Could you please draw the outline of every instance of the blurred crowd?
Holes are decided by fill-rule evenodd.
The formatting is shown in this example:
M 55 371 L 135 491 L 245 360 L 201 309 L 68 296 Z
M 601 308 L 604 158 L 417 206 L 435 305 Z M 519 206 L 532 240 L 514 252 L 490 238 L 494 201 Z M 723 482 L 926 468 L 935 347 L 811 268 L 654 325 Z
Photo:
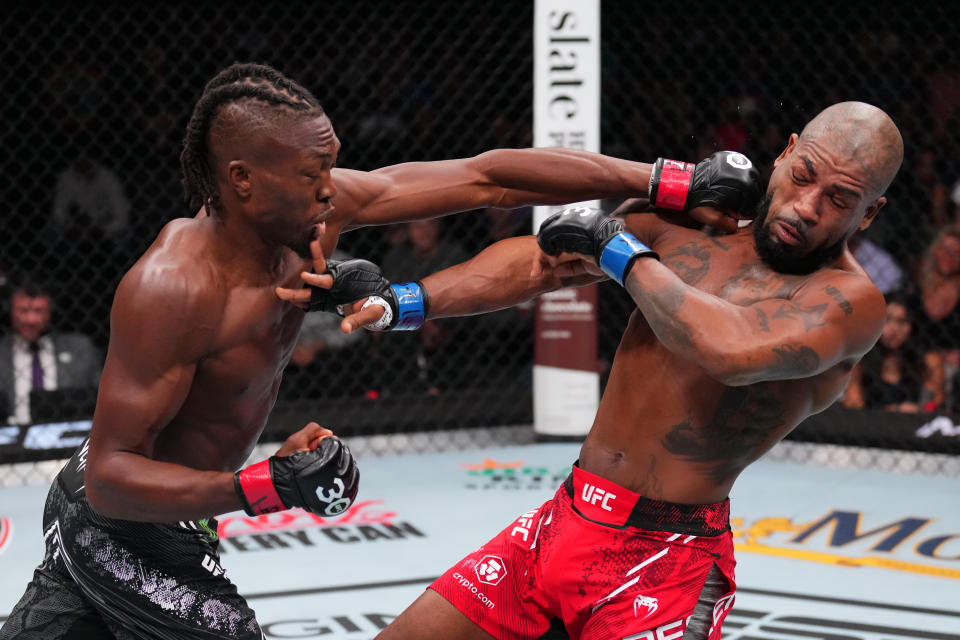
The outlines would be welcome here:
M 0 267 L 9 326 L 0 344 L 3 414 L 16 422 L 32 419 L 29 406 L 57 405 L 44 398 L 71 388 L 94 388 L 108 339 L 110 301 L 119 278 L 171 218 L 190 214 L 182 203 L 177 159 L 186 119 L 207 78 L 234 59 L 268 61 L 313 89 L 328 112 L 343 143 L 339 165 L 366 171 L 397 162 L 462 157 L 492 148 L 531 146 L 530 9 L 468 2 L 439 21 L 419 3 L 400 1 L 377 7 L 376 46 L 356 38 L 367 17 L 344 2 L 345 17 L 319 42 L 313 21 L 293 20 L 297 3 L 273 9 L 275 21 L 237 24 L 212 4 L 205 12 L 177 6 L 98 12 L 75 6 L 68 15 L 53 8 L 16 9 L 5 19 L 20 26 L 2 47 L 29 81 L 11 87 L 4 107 L 6 170 Z M 652 162 L 658 155 L 696 161 L 719 149 L 741 150 L 767 171 L 797 125 L 828 103 L 857 98 L 883 106 L 900 126 L 907 145 L 905 163 L 875 224 L 850 246 L 889 302 L 883 337 L 855 371 L 843 405 L 906 412 L 960 412 L 960 61 L 951 42 L 931 39 L 918 48 L 915 35 L 927 32 L 936 15 L 896 16 L 876 25 L 864 16 L 819 16 L 813 11 L 795 15 L 794 30 L 848 28 L 850 38 L 830 38 L 811 49 L 775 22 L 733 6 L 711 25 L 711 36 L 696 24 L 698 7 L 685 16 L 650 7 L 640 22 L 626 19 L 615 6 L 603 14 L 602 151 L 611 155 Z M 482 317 L 429 322 L 419 333 L 340 335 L 334 316 L 309 315 L 281 390 L 281 403 L 336 396 L 437 395 L 464 388 L 529 386 L 533 339 L 533 308 L 525 306 Z M 531 211 L 485 209 L 438 220 L 346 233 L 338 251 L 375 261 L 395 281 L 414 280 L 467 258 L 498 239 L 530 232 Z M 600 290 L 599 372 L 605 375 L 632 304 L 620 290 L 603 284 Z M 650 64 L 655 54 L 678 48 L 673 59 L 698 62 L 690 67 Z M 51 38 L 49 24 L 88 26 L 65 38 Z M 700 73 L 718 55 L 728 64 Z M 76 405 L 88 407 L 91 397 L 77 392 Z M 423 38 L 422 24 L 430 24 L 435 37 Z M 195 35 L 174 47 L 182 31 Z M 822 61 L 836 63 L 825 77 Z M 717 41 L 731 48 L 717 54 Z

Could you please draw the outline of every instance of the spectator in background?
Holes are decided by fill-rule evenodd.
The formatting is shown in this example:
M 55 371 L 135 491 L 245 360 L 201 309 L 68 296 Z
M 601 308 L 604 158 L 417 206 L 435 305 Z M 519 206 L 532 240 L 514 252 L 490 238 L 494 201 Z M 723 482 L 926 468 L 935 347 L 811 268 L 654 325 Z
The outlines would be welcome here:
M 78 153 L 72 163 L 58 174 L 54 187 L 54 199 L 51 221 L 59 236 L 75 240 L 77 236 L 93 238 L 107 237 L 117 243 L 121 241 L 129 226 L 130 204 L 121 181 L 116 172 L 94 160 L 89 151 L 89 141 L 80 140 Z
M 917 317 L 917 333 L 925 342 L 928 349 L 938 351 L 944 360 L 949 390 L 952 386 L 954 392 L 958 392 L 958 372 L 960 368 L 960 294 L 960 225 L 948 225 L 939 232 L 924 256 L 919 273 L 920 299 L 915 306 L 923 312 Z M 947 407 L 956 412 L 960 407 Z
M 393 390 L 423 391 L 435 396 L 446 383 L 456 385 L 457 375 L 462 372 L 462 363 L 457 363 L 458 358 L 441 357 L 441 352 L 452 343 L 454 335 L 453 327 L 460 323 L 456 320 L 428 320 L 419 331 L 389 336 L 390 352 L 404 352 L 412 355 L 390 365 L 405 366 L 410 370 L 401 372 L 393 371 L 389 384 Z M 466 260 L 470 257 L 459 244 L 443 239 L 443 221 L 439 219 L 427 219 L 406 224 L 407 241 L 392 247 L 385 256 L 382 265 L 382 271 L 398 282 L 415 281 L 437 271 Z M 381 335 L 375 333 L 376 339 L 381 339 Z
M 392 247 L 383 260 L 382 267 L 384 273 L 388 273 L 398 281 L 413 281 L 452 265 L 466 260 L 470 257 L 459 244 L 443 239 L 443 221 L 439 219 L 426 219 L 405 224 L 407 231 L 407 242 Z
M 32 422 L 30 400 L 31 391 L 46 391 L 69 388 L 97 387 L 104 358 L 86 335 L 75 333 L 61 333 L 50 331 L 53 301 L 49 290 L 33 282 L 25 281 L 13 288 L 10 303 L 10 314 L 12 333 L 0 337 L 0 362 L 7 363 L 0 366 L 0 392 L 7 405 L 10 423 L 27 424 Z
M 354 372 L 362 370 L 365 365 L 363 347 L 371 333 L 358 331 L 345 335 L 340 328 L 341 317 L 331 313 L 309 313 L 305 316 L 290 362 L 285 370 L 282 385 L 284 395 L 291 400 L 314 399 L 320 396 L 339 396 L 359 393 L 366 390 L 355 386 L 362 383 L 358 376 L 344 376 L 343 371 Z M 330 257 L 334 260 L 346 260 L 353 257 L 338 248 Z M 319 357 L 336 351 L 338 367 L 331 367 L 329 358 Z
M 945 378 L 943 360 L 937 351 L 925 351 L 914 334 L 911 316 L 903 297 L 894 294 L 886 296 L 887 305 L 885 322 L 879 341 L 854 369 L 843 399 L 843 405 L 848 408 L 874 408 L 903 413 L 934 412 L 943 408 L 945 397 Z

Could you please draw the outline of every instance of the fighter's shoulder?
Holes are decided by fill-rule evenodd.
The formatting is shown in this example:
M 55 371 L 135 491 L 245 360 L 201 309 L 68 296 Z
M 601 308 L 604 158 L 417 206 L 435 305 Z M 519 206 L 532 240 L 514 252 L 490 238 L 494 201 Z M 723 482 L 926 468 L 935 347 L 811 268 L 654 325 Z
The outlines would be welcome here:
M 651 212 L 631 213 L 622 217 L 626 229 L 643 242 L 652 247 L 666 236 L 673 230 L 683 229 L 685 231 L 689 231 L 667 221 L 662 214 Z
M 865 272 L 838 268 L 828 268 L 817 271 L 808 278 L 795 296 L 817 296 L 839 311 L 838 316 L 849 320 L 866 331 L 882 329 L 882 325 L 885 315 L 885 305 L 884 296 Z
M 221 308 L 225 293 L 222 288 L 217 286 L 219 279 L 209 262 L 203 258 L 206 248 L 196 231 L 196 220 L 178 219 L 167 224 L 150 247 L 122 278 L 115 295 L 114 306 L 129 309 L 151 309 L 151 313 L 163 316 L 172 312 L 197 318 L 209 316 Z

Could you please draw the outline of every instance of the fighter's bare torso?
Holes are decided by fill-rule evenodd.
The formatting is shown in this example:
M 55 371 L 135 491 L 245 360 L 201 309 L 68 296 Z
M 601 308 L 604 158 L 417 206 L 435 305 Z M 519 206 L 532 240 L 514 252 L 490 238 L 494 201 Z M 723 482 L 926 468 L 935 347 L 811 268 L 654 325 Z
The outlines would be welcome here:
M 814 377 L 762 382 L 741 386 L 727 386 L 710 377 L 696 362 L 679 357 L 664 347 L 640 313 L 635 311 L 623 336 L 595 422 L 581 452 L 580 466 L 648 497 L 682 503 L 708 503 L 725 499 L 740 470 L 755 460 L 806 417 L 829 406 L 843 391 L 856 358 L 845 360 Z M 836 266 L 805 276 L 782 275 L 763 265 L 757 256 L 749 227 L 731 236 L 711 237 L 697 230 L 673 227 L 660 235 L 653 247 L 666 265 L 690 285 L 740 306 L 767 299 L 783 299 L 773 318 L 788 317 L 811 327 L 821 325 L 826 304 L 804 308 L 790 301 L 803 287 L 827 288 L 835 278 L 867 277 L 847 253 Z M 810 357 L 800 345 L 784 345 L 783 358 Z M 829 291 L 833 300 L 830 304 L 850 305 L 839 291 Z
M 135 282 L 151 271 L 163 278 L 189 279 L 190 299 L 184 300 L 183 313 L 177 319 L 198 336 L 199 352 L 185 347 L 184 359 L 196 359 L 196 369 L 185 400 L 156 439 L 152 458 L 172 462 L 202 470 L 233 471 L 243 463 L 259 436 L 277 396 L 283 370 L 290 358 L 304 315 L 302 311 L 277 299 L 273 289 L 278 286 L 298 286 L 300 273 L 311 264 L 286 248 L 274 271 L 255 275 L 214 248 L 215 221 L 202 215 L 193 219 L 179 219 L 168 224 L 145 254 L 124 278 Z M 149 287 L 138 288 L 120 286 L 117 296 L 136 295 L 135 305 L 151 305 L 153 296 Z

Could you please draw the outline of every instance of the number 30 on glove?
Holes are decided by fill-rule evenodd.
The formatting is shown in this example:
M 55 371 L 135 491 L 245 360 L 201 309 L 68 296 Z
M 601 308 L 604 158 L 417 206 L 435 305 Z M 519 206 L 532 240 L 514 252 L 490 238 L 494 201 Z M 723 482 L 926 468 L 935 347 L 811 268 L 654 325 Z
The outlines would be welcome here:
M 315 450 L 299 451 L 287 456 L 273 456 L 266 460 L 249 466 L 237 472 L 234 477 L 234 486 L 245 512 L 252 516 L 270 513 L 295 507 L 299 507 L 320 516 L 329 517 L 340 515 L 353 503 L 358 491 L 359 471 L 349 448 L 336 437 L 330 436 L 322 439 Z

